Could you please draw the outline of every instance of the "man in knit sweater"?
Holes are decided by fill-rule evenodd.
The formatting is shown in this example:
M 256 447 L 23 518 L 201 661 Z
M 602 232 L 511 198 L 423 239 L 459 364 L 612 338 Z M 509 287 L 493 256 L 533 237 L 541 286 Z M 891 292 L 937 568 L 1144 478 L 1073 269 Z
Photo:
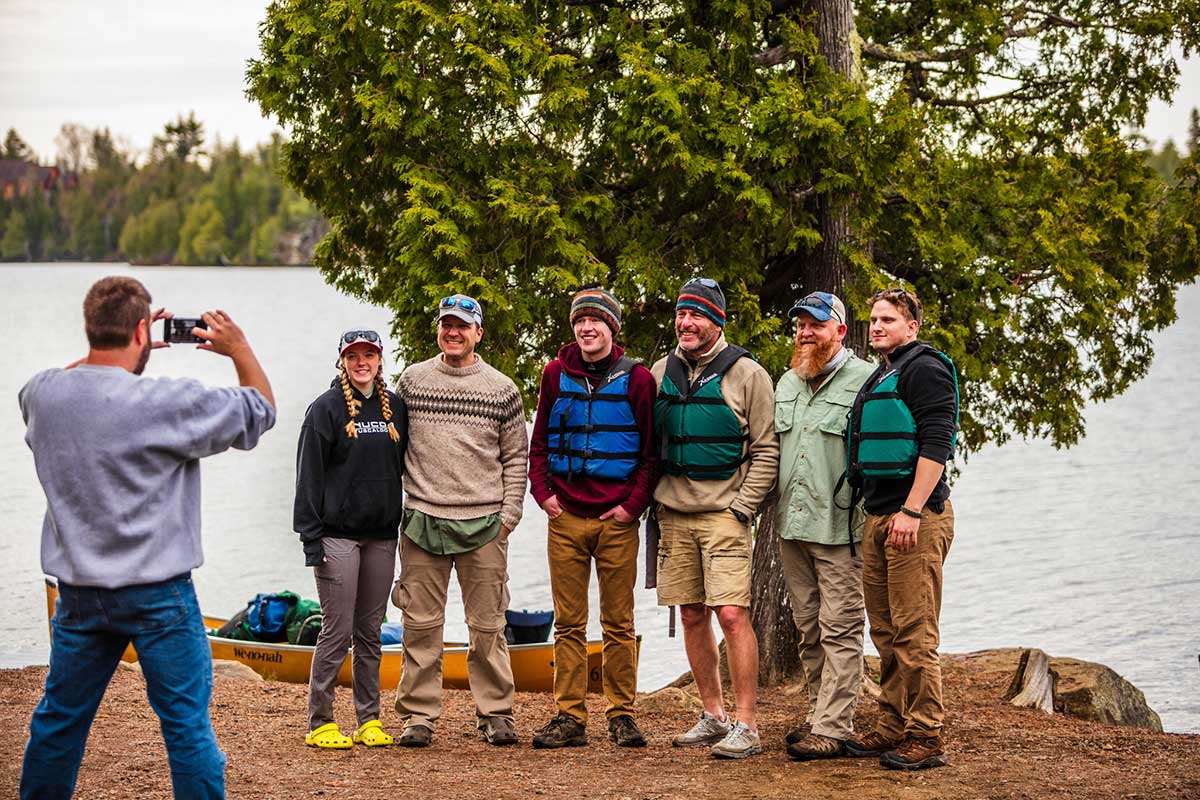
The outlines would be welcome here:
M 725 298 L 715 279 L 697 278 L 685 283 L 677 300 L 675 324 L 679 347 L 651 368 L 660 388 L 654 411 L 664 473 L 655 490 L 661 534 L 658 565 L 658 604 L 680 607 L 686 652 L 705 709 L 695 726 L 672 740 L 676 747 L 710 746 L 714 757 L 741 758 L 762 752 L 755 719 L 759 648 L 749 617 L 752 543 L 751 521 L 776 479 L 780 451 L 774 428 L 773 384 L 769 374 L 743 349 L 725 342 Z M 736 711 L 735 722 L 726 717 L 718 664 L 718 648 L 710 625 L 714 612 L 724 634 Z
M 470 637 L 468 667 L 479 727 L 485 740 L 494 745 L 514 744 L 517 738 L 512 719 L 514 684 L 504 632 L 507 603 L 507 538 L 521 519 L 527 467 L 527 440 L 521 396 L 513 381 L 484 362 L 474 351 L 483 335 L 483 313 L 478 301 L 458 293 L 439 302 L 437 340 L 442 354 L 408 367 L 400 377 L 396 390 L 409 409 L 409 437 L 405 460 L 406 505 L 400 542 L 401 575 L 393 591 L 393 603 L 403 611 L 404 664 L 395 707 L 406 726 L 397 743 L 418 748 L 428 745 L 441 710 L 443 629 L 451 568 L 457 570 Z
M 612 341 L 620 328 L 622 307 L 610 292 L 595 287 L 578 292 L 573 299 L 569 317 L 575 336 L 543 370 L 530 452 L 530 491 L 550 518 L 547 550 L 555 612 L 554 694 L 559 713 L 532 739 L 535 749 L 586 745 L 587 710 L 585 704 L 588 679 L 586 643 L 590 573 L 594 561 L 599 584 L 600 616 L 604 639 L 602 677 L 610 737 L 620 746 L 639 747 L 647 744 L 633 717 L 637 683 L 634 596 L 639 545 L 639 518 L 649 503 L 657 466 L 657 443 L 653 435 L 653 405 L 657 385 L 648 369 L 625 356 L 624 349 Z

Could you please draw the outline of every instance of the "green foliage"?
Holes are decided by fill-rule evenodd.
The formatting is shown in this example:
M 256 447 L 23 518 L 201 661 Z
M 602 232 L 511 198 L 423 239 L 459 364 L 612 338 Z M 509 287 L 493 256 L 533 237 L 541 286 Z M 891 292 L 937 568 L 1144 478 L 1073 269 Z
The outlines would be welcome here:
M 19 135 L 15 129 L 9 128 L 6 134 L 0 153 L 0 158 L 8 159 L 31 160 L 34 156 L 32 149 L 27 144 Z
M 1170 95 L 1178 74 L 1170 43 L 1200 44 L 1200 3 L 1190 0 L 1146 5 L 1070 0 L 1051 11 L 993 0 L 974 3 L 855 2 L 864 84 L 852 83 L 826 68 L 812 17 L 849 0 L 676 0 L 664 3 L 378 0 L 276 0 L 261 28 L 261 54 L 249 67 L 250 94 L 293 133 L 285 150 L 286 176 L 332 223 L 315 261 L 340 289 L 392 308 L 404 359 L 435 353 L 430 308 L 454 290 L 476 294 L 486 305 L 485 357 L 533 393 L 543 363 L 568 337 L 567 300 L 583 284 L 603 282 L 627 305 L 623 339 L 633 354 L 653 360 L 672 346 L 671 311 L 679 284 L 697 273 L 720 279 L 730 303 L 729 338 L 755 350 L 775 375 L 783 370 L 790 348 L 781 317 L 798 294 L 827 286 L 808 284 L 830 207 L 849 208 L 847 298 L 861 319 L 873 289 L 900 282 L 916 288 L 928 311 L 925 334 L 957 360 L 964 381 L 963 438 L 969 448 L 1017 433 L 1069 444 L 1080 437 L 1085 403 L 1121 392 L 1149 366 L 1151 333 L 1172 321 L 1175 286 L 1197 276 L 1195 162 L 1170 189 L 1154 176 L 1137 145 L 1120 137 L 1122 127 L 1140 125 L 1150 99 Z
M 305 257 L 302 247 L 283 245 L 324 230 L 320 214 L 281 180 L 280 164 L 283 141 L 278 137 L 246 153 L 236 144 L 205 147 L 202 124 L 189 114 L 165 126 L 163 135 L 156 137 L 146 162 L 138 167 L 134 155 L 121 147 L 107 129 L 92 131 L 75 124 L 65 124 L 58 139 L 60 180 L 51 192 L 35 191 L 0 204 L 0 225 L 14 211 L 22 213 L 23 241 L 18 258 L 35 259 L 126 260 L 155 263 L 215 264 L 228 262 L 250 264 L 296 263 Z M 11 131 L 6 147 L 23 148 L 19 135 Z
M 226 225 L 224 216 L 211 199 L 206 198 L 190 204 L 179 233 L 179 244 L 175 259 L 177 263 L 190 264 L 214 264 L 222 262 L 229 243 L 225 236 Z
M 18 210 L 8 216 L 3 228 L 3 236 L 0 240 L 0 258 L 7 260 L 28 260 L 28 251 L 25 216 Z
M 179 204 L 173 199 L 159 200 L 128 219 L 121 232 L 119 243 L 121 250 L 133 261 L 148 263 L 168 263 L 178 246 L 181 223 Z

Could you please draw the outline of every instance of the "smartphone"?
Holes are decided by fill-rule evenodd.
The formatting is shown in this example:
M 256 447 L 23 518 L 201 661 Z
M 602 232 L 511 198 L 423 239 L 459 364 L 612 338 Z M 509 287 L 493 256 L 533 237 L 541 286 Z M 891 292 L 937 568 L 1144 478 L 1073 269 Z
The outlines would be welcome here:
M 163 341 L 169 343 L 199 344 L 205 340 L 195 336 L 191 332 L 193 328 L 199 328 L 207 330 L 207 324 L 200 318 L 175 317 L 164 320 L 164 330 Z

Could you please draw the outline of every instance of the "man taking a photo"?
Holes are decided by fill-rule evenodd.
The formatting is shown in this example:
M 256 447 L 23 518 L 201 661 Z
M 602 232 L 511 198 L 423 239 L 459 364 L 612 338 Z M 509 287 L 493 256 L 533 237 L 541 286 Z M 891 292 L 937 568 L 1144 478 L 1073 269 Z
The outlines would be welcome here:
M 203 560 L 200 538 L 200 459 L 229 448 L 250 450 L 275 422 L 274 398 L 268 380 L 239 327 L 221 310 L 202 315 L 208 328 L 191 330 L 204 341 L 198 347 L 232 359 L 240 387 L 210 389 L 191 379 L 142 377 L 151 349 L 150 323 L 172 315 L 162 310 L 151 315 L 149 292 L 132 277 L 107 277 L 93 285 L 83 301 L 89 355 L 67 368 L 48 369 L 34 376 L 18 394 L 30 445 L 48 506 L 42 533 L 42 569 L 58 579 L 59 597 L 52 622 L 50 666 L 44 695 L 32 717 L 20 782 L 20 798 L 60 798 L 72 795 L 89 728 L 106 688 L 127 645 L 136 648 L 150 704 L 160 718 L 176 798 L 223 798 L 225 757 L 216 743 L 209 716 L 212 681 L 211 653 L 190 574 Z

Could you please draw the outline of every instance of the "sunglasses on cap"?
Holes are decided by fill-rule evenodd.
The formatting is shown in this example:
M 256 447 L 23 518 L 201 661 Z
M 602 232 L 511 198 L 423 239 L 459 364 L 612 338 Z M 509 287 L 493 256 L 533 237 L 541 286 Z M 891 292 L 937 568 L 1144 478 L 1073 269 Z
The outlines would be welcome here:
M 715 280 L 710 278 L 700 277 L 702 278 L 694 278 L 688 281 L 685 285 L 692 284 L 698 284 L 706 288 L 711 289 L 718 288 L 719 283 Z
M 358 341 L 365 341 L 373 344 L 380 345 L 381 339 L 378 333 L 372 330 L 358 330 L 354 331 L 347 331 L 342 335 L 342 345 L 348 345 Z
M 805 297 L 796 304 L 793 310 L 800 308 L 813 308 L 834 316 L 840 319 L 840 315 L 831 303 L 817 294 L 813 293 Z
M 872 303 L 881 300 L 886 300 L 894 304 L 898 301 L 902 302 L 909 310 L 911 315 L 914 320 L 919 320 L 921 315 L 914 298 L 907 290 L 898 287 L 894 287 L 878 291 L 872 296 Z
M 479 308 L 477 303 L 469 299 L 459 298 L 452 296 L 448 296 L 441 300 L 439 306 L 444 309 L 458 307 L 468 312 L 473 312 Z

